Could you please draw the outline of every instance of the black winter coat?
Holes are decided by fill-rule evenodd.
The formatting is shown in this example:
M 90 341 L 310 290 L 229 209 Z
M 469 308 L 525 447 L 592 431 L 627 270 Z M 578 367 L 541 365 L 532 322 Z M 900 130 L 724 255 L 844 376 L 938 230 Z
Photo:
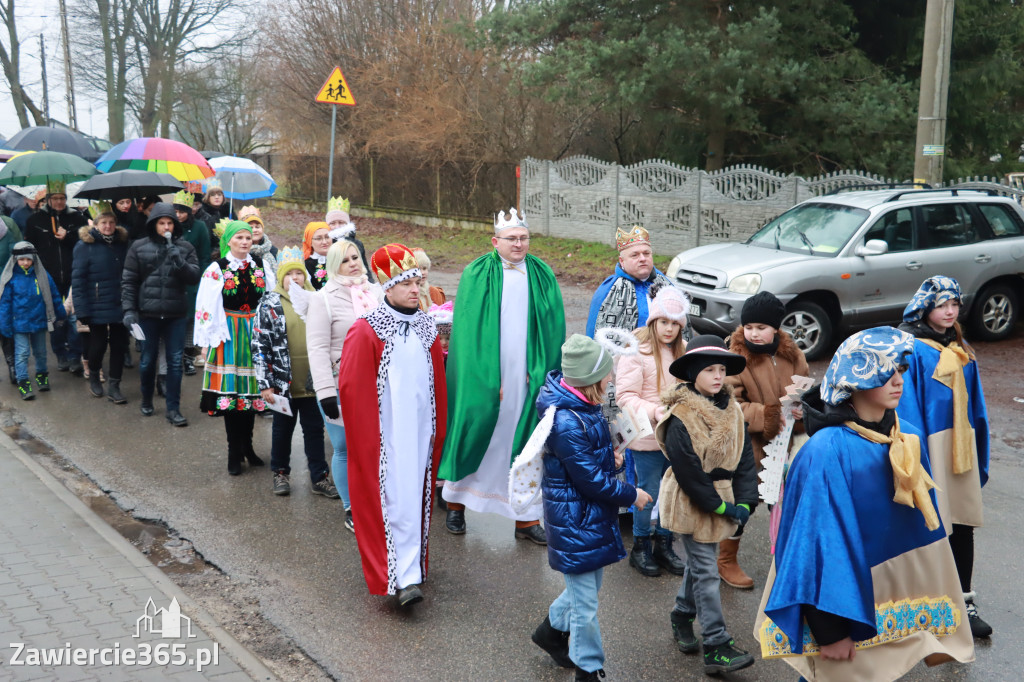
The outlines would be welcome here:
M 52 277 L 62 295 L 66 295 L 71 285 L 72 273 L 73 251 L 78 239 L 79 228 L 87 224 L 87 219 L 79 212 L 70 208 L 58 213 L 47 205 L 28 218 L 24 238 L 34 245 L 43 266 Z M 63 239 L 57 239 L 56 230 L 58 226 L 63 228 L 68 232 Z
M 85 226 L 79 229 L 79 242 L 75 245 L 72 275 L 72 295 L 76 317 L 87 324 L 120 324 L 123 318 L 121 299 L 122 277 L 128 249 L 129 233 L 124 227 L 117 227 L 111 243 L 107 243 L 96 229 Z
M 191 313 L 185 289 L 199 281 L 201 274 L 195 249 L 190 243 L 181 238 L 181 227 L 176 218 L 173 208 L 168 204 L 157 204 L 151 212 L 146 226 L 147 236 L 133 243 L 128 249 L 122 283 L 122 308 L 125 313 L 135 312 L 144 317 L 183 317 Z M 168 245 L 167 240 L 156 235 L 156 221 L 162 217 L 170 217 L 174 222 L 172 243 Z

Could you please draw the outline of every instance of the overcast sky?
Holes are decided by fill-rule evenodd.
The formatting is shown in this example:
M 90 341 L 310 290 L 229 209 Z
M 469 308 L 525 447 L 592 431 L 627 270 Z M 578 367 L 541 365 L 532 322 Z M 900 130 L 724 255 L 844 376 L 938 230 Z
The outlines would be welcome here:
M 46 50 L 46 63 L 50 112 L 50 116 L 65 123 L 69 121 L 62 46 L 60 41 L 59 0 L 23 0 L 15 5 L 18 33 L 21 44 L 21 79 L 33 101 L 42 109 L 41 65 L 39 35 L 43 34 Z M 76 89 L 76 107 L 79 129 L 83 132 L 103 138 L 107 136 L 107 127 L 105 103 L 91 99 L 79 85 Z M 6 139 L 21 129 L 15 110 L 11 103 L 10 92 L 6 79 L 0 75 L 0 136 Z M 73 24 L 75 17 L 69 14 L 69 25 Z M 6 31 L 2 39 L 7 46 Z

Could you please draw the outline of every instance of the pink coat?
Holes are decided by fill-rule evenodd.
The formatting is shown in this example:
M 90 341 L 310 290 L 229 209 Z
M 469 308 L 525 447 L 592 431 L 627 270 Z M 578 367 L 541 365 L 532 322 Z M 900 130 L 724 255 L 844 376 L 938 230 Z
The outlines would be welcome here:
M 662 405 L 657 386 L 657 379 L 654 359 L 650 352 L 649 343 L 642 343 L 638 354 L 621 356 L 617 361 L 615 376 L 615 402 L 622 407 L 629 407 L 638 414 L 646 414 L 654 428 L 657 424 L 656 409 Z M 673 388 L 679 381 L 669 373 L 668 369 L 674 359 L 668 349 L 661 347 L 662 371 L 661 392 L 667 391 Z M 660 448 L 655 437 L 651 436 L 635 440 L 629 449 L 644 451 L 659 451 Z

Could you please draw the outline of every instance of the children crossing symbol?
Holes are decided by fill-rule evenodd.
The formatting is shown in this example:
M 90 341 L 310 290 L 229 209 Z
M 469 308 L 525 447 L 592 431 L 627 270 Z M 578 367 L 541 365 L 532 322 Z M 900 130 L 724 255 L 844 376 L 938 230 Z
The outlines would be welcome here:
M 336 67 L 315 96 L 315 102 L 339 105 L 346 105 L 355 106 L 356 102 L 340 67 Z

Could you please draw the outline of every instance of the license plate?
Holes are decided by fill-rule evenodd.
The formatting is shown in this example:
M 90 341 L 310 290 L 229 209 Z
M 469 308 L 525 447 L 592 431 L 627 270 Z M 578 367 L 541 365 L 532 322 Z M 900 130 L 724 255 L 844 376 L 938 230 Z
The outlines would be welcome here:
M 700 317 L 701 313 L 699 305 L 695 304 L 690 304 L 689 309 L 689 314 L 695 316 Z

